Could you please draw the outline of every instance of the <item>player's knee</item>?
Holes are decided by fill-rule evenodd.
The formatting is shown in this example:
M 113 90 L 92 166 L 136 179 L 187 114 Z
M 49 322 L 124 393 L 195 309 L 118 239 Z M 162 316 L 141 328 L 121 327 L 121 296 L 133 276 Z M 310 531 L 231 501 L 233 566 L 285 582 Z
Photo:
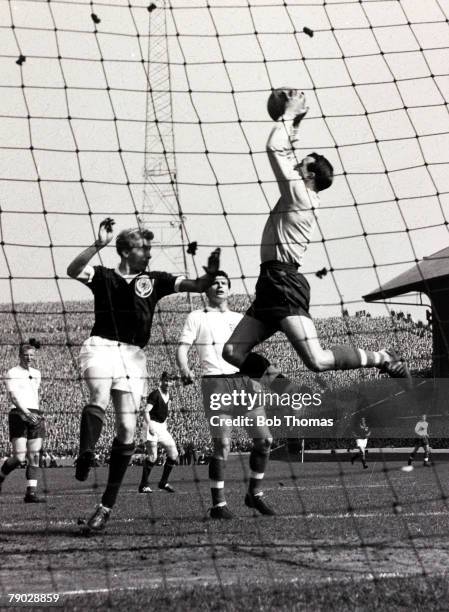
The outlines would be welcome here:
M 222 356 L 224 360 L 236 367 L 240 367 L 241 363 L 243 362 L 244 358 L 243 351 L 239 350 L 238 346 L 231 343 L 228 343 L 223 346 Z
M 100 408 L 105 412 L 109 404 L 109 396 L 106 396 L 100 393 L 95 393 L 91 392 L 89 398 L 89 400 L 90 404 L 94 405 Z
M 95 386 L 89 385 L 89 402 L 90 404 L 100 408 L 105 412 L 109 404 L 110 398 L 110 390 L 102 387 L 103 386 Z
M 179 456 L 177 451 L 176 448 L 168 448 L 166 452 L 167 452 L 167 459 L 175 465 L 179 463 L 178 462 Z
M 40 456 L 39 452 L 31 451 L 27 451 L 26 456 L 27 460 L 30 465 L 37 466 L 39 465 L 39 460 Z
M 308 354 L 307 356 L 303 356 L 303 360 L 307 368 L 316 373 L 325 372 L 329 367 L 329 365 L 323 356 L 319 354 Z
M 266 438 L 255 439 L 253 443 L 254 449 L 259 452 L 264 454 L 268 454 L 270 451 L 273 440 L 274 439 L 270 437 L 266 437 Z
M 14 452 L 13 457 L 18 460 L 21 464 L 25 463 L 26 457 L 26 452 L 22 451 L 18 452 Z
M 116 437 L 121 444 L 129 444 L 133 443 L 134 439 L 135 431 L 135 427 L 124 423 L 120 423 L 117 427 Z
M 226 460 L 229 454 L 230 450 L 230 441 L 226 439 L 227 440 L 224 439 L 220 440 L 216 440 L 214 444 L 214 456 L 218 458 Z

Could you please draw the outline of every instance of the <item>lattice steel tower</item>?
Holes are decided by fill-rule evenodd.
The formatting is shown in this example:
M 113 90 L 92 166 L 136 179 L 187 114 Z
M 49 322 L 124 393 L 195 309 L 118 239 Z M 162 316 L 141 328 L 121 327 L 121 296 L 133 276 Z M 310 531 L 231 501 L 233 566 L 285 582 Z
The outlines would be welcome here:
M 155 233 L 155 240 L 178 272 L 187 274 L 187 263 L 185 251 L 186 236 L 184 226 L 184 217 L 180 206 L 177 181 L 172 109 L 172 101 L 167 32 L 167 0 L 159 0 L 156 7 L 155 2 L 149 6 L 149 15 L 147 69 L 147 88 L 144 165 L 143 174 L 144 184 L 142 209 L 139 219 L 141 224 L 150 228 Z

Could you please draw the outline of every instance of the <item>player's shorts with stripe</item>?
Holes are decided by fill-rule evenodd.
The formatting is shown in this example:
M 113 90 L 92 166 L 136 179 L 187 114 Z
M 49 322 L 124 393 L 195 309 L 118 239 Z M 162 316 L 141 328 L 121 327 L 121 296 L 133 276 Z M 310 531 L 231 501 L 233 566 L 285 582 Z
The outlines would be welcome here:
M 269 261 L 261 264 L 260 274 L 256 286 L 254 301 L 246 313 L 250 317 L 254 318 L 275 329 L 279 329 L 281 321 L 287 316 L 298 315 L 310 317 L 309 311 L 310 297 L 310 286 L 304 275 L 299 273 L 295 264 L 273 261 Z
M 172 436 L 168 430 L 166 422 L 161 423 L 157 421 L 151 420 L 148 427 L 146 439 L 148 443 L 149 442 L 158 443 L 164 446 L 169 446 L 176 445 Z
M 207 419 L 216 414 L 223 414 L 235 416 L 242 416 L 251 415 L 249 408 L 247 394 L 256 394 L 263 391 L 260 384 L 246 376 L 243 376 L 239 373 L 224 375 L 206 375 L 202 377 L 201 385 L 205 414 Z M 257 400 L 252 409 L 257 409 L 263 405 Z
M 366 438 L 364 439 L 357 439 L 355 440 L 356 444 L 356 447 L 361 449 L 363 451 L 365 450 L 367 445 L 368 439 Z
M 91 336 L 83 343 L 79 357 L 79 366 L 84 378 L 87 368 L 95 368 L 99 373 L 99 378 L 109 380 L 113 389 L 132 393 L 137 399 L 145 393 L 147 377 L 146 357 L 143 349 L 137 346 L 107 339 L 97 336 Z
M 33 424 L 23 419 L 22 414 L 18 409 L 12 409 L 9 413 L 8 419 L 9 423 L 9 431 L 10 441 L 16 438 L 25 438 L 29 440 L 45 437 L 45 426 L 43 416 L 41 412 L 37 410 L 31 410 L 32 414 L 37 414 L 40 418 L 36 424 Z

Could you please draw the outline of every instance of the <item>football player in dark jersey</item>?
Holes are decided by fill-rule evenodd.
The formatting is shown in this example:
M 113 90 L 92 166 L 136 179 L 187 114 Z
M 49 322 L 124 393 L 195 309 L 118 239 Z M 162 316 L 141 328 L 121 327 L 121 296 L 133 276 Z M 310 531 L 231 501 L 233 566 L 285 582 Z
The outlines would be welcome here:
M 168 373 L 164 371 L 161 376 L 159 387 L 151 391 L 146 401 L 145 414 L 145 435 L 147 456 L 144 461 L 141 481 L 138 489 L 140 493 L 148 493 L 152 492 L 149 482 L 149 477 L 157 459 L 158 445 L 165 449 L 167 456 L 164 466 L 162 475 L 158 485 L 159 489 L 164 490 L 169 493 L 173 493 L 174 489 L 168 482 L 169 477 L 174 466 L 178 464 L 178 453 L 175 441 L 167 428 L 167 420 L 171 401 L 170 388 L 174 380 Z
M 76 478 L 81 481 L 86 480 L 94 458 L 94 450 L 102 430 L 106 409 L 111 397 L 116 417 L 116 436 L 112 444 L 107 485 L 102 500 L 86 523 L 86 529 L 100 532 L 105 527 L 135 447 L 134 441 L 137 415 L 147 379 L 146 358 L 143 349 L 149 340 L 154 310 L 157 302 L 165 296 L 178 292 L 204 292 L 212 283 L 216 272 L 219 268 L 219 248 L 210 255 L 204 275 L 194 280 L 161 272 L 148 271 L 153 235 L 150 230 L 137 228 L 122 230 L 116 238 L 116 247 L 120 260 L 116 269 L 89 265 L 90 260 L 112 241 L 114 220 L 106 217 L 100 224 L 97 238 L 93 244 L 81 252 L 68 266 L 67 274 L 90 288 L 94 296 L 95 321 L 90 336 L 83 344 L 80 354 L 80 368 L 89 391 L 89 402 L 83 409 L 80 428 L 80 448 L 76 466 Z

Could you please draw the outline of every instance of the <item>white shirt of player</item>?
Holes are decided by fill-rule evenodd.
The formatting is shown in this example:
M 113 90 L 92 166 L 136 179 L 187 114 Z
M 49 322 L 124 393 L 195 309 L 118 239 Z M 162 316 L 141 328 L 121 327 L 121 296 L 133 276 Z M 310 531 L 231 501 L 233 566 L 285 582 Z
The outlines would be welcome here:
M 8 392 L 13 393 L 18 400 L 21 406 L 30 410 L 39 410 L 39 397 L 38 392 L 41 380 L 41 375 L 39 370 L 31 367 L 26 369 L 19 365 L 10 369 L 7 373 L 5 383 Z
M 416 424 L 415 428 L 415 432 L 418 436 L 423 437 L 427 437 L 428 435 L 428 423 L 427 421 L 423 421 L 421 420 Z
M 242 314 L 230 310 L 226 310 L 222 312 L 213 310 L 195 310 L 187 316 L 179 342 L 188 345 L 195 344 L 199 355 L 203 375 L 209 375 L 232 374 L 236 373 L 238 369 L 225 361 L 222 357 L 223 346 L 229 338 L 235 328 L 242 318 Z
M 308 189 L 295 167 L 299 164 L 300 159 L 294 152 L 294 144 L 297 139 L 297 128 L 293 127 L 292 121 L 281 121 L 273 128 L 267 143 L 267 152 L 271 166 L 277 180 L 281 196 L 276 205 L 271 212 L 264 228 L 261 243 L 261 262 L 273 260 L 301 265 L 302 259 L 310 241 L 316 225 L 317 210 L 320 204 L 319 196 L 315 191 Z

